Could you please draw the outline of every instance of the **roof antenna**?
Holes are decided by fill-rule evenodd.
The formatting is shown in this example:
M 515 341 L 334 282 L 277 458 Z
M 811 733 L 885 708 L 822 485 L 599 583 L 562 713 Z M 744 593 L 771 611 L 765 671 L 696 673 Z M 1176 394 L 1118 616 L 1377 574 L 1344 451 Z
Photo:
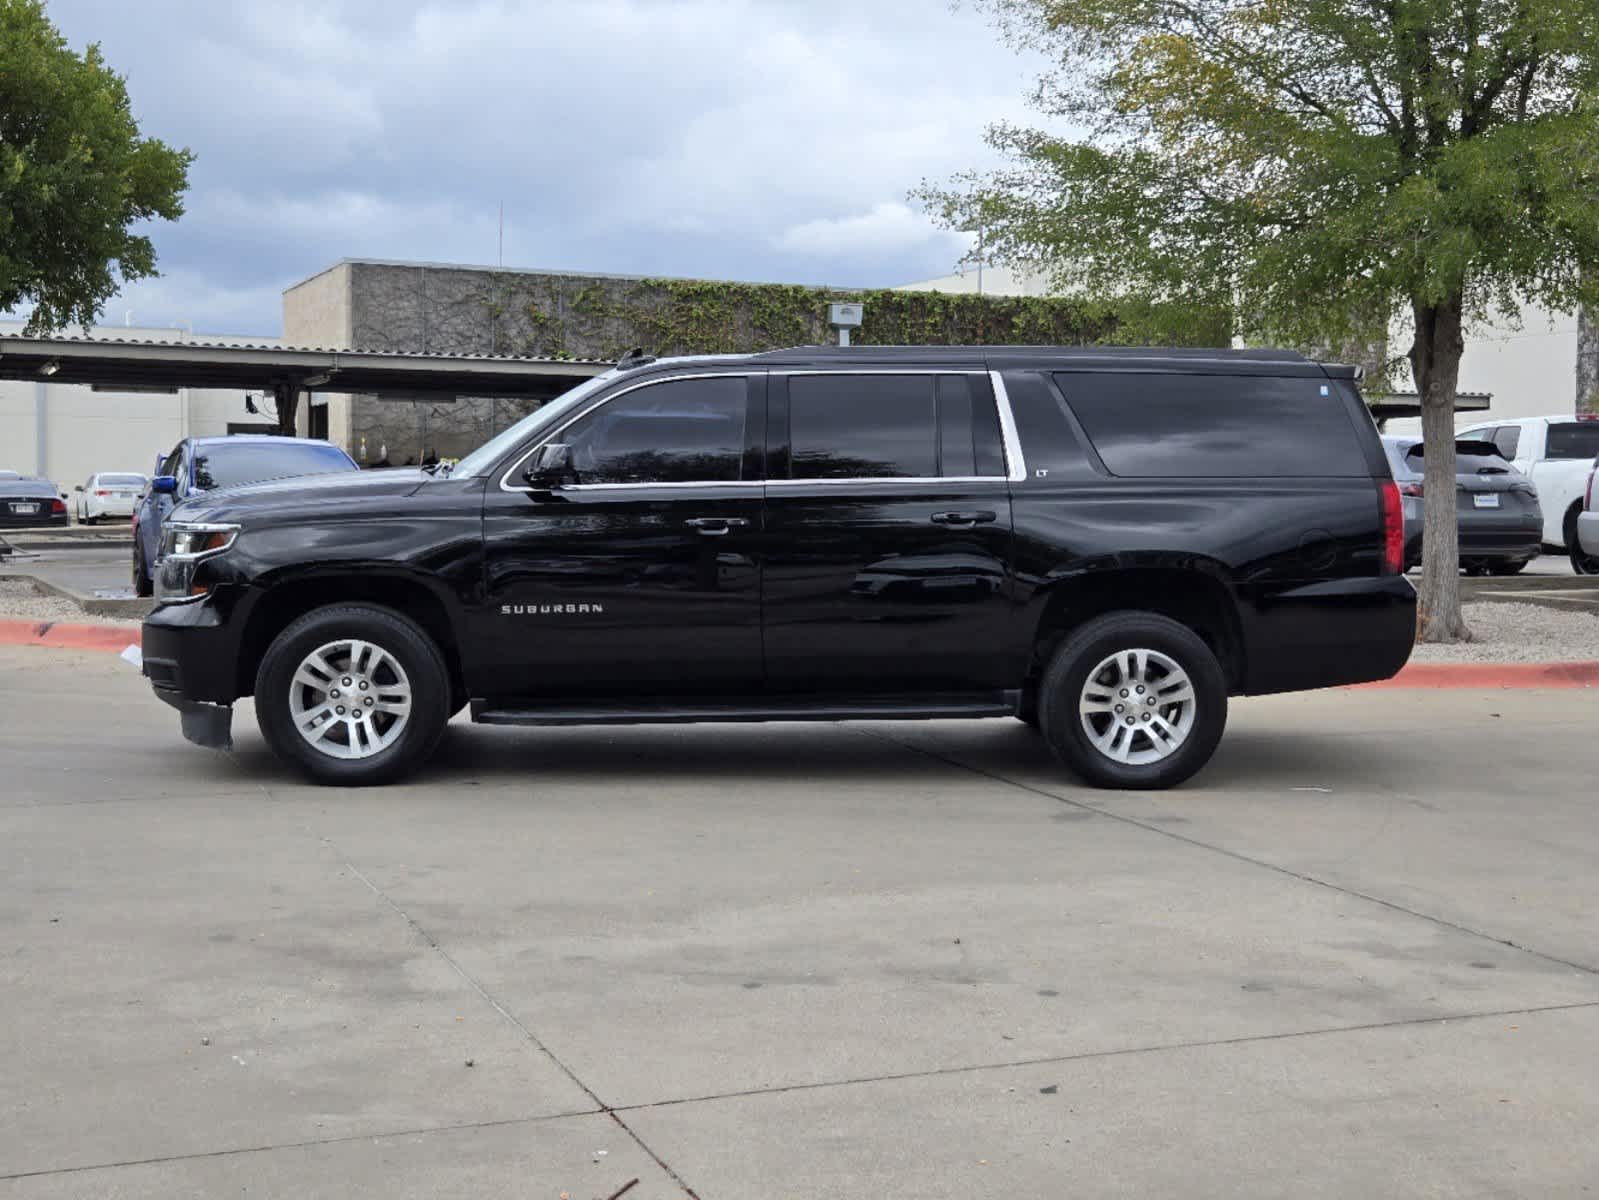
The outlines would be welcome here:
M 626 371 L 645 366 L 656 361 L 656 355 L 646 353 L 642 347 L 631 349 L 617 362 L 616 369 L 620 371 Z

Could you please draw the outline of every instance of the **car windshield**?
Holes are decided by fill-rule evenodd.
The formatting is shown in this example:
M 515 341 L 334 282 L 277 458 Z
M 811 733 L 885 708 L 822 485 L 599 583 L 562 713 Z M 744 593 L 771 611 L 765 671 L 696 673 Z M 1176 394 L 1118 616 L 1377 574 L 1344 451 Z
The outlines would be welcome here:
M 143 488 L 146 482 L 142 475 L 132 474 L 105 474 L 97 477 L 99 486 Z
M 1545 458 L 1553 460 L 1566 460 L 1573 459 L 1592 460 L 1599 452 L 1599 421 L 1553 423 L 1549 424 Z
M 539 429 L 574 407 L 617 376 L 618 372 L 613 369 L 592 378 L 564 393 L 514 424 L 460 460 L 449 473 L 452 478 L 472 477 L 486 473 L 496 462 Z
M 279 441 L 254 441 L 231 443 L 200 444 L 194 448 L 194 485 L 202 491 L 240 486 L 289 476 L 312 475 L 357 470 L 356 464 L 342 451 L 332 445 L 298 442 L 285 439 Z

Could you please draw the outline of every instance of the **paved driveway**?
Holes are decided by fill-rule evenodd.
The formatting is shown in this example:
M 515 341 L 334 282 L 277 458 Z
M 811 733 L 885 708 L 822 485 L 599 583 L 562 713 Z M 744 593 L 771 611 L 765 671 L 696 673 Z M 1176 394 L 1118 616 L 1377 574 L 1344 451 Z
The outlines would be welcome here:
M 1163 795 L 1114 795 L 1075 788 L 1019 723 L 452 731 L 441 764 L 414 786 L 352 793 L 305 787 L 267 758 L 243 709 L 233 757 L 190 748 L 129 667 L 107 657 L 0 649 L 0 997 L 0 1196 L 609 1197 L 729 1197 L 1587 1195 L 1599 1177 L 1599 805 L 1594 804 L 1594 700 L 1588 693 L 1342 693 L 1239 702 L 1221 754 L 1194 786 Z

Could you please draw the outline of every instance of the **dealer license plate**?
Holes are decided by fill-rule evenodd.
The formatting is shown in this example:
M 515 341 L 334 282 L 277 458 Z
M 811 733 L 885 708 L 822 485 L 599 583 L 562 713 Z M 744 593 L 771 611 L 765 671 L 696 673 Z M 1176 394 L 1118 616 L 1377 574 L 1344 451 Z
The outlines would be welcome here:
M 11 509 L 14 514 L 21 515 L 33 515 L 38 513 L 40 509 L 40 504 L 30 502 L 28 503 L 11 503 Z
M 1477 508 L 1498 508 L 1500 505 L 1500 498 L 1498 494 L 1478 494 L 1473 497 L 1474 506 Z

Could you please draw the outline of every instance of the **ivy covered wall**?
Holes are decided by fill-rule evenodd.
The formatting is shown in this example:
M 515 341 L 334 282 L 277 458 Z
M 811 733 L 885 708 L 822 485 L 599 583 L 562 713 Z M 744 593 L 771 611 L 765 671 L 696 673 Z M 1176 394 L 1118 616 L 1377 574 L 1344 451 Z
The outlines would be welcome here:
M 529 272 L 356 260 L 330 270 L 349 303 L 338 306 L 340 327 L 320 329 L 315 288 L 303 284 L 285 294 L 285 324 L 305 343 L 366 349 L 461 354 L 517 354 L 612 361 L 636 346 L 658 355 L 748 352 L 833 341 L 825 316 L 829 302 L 862 302 L 865 325 L 852 336 L 857 344 L 1147 344 L 1227 346 L 1231 337 L 1227 319 L 1214 311 L 1185 311 L 1126 302 L 1110 305 L 1058 299 L 883 290 L 853 291 L 799 286 Z M 365 461 L 403 462 L 465 453 L 529 411 L 531 404 L 513 400 L 401 401 L 355 396 L 348 405 L 348 425 L 329 433 Z
M 1110 344 L 1227 345 L 1231 334 L 1224 314 L 1183 312 L 1130 303 L 1115 306 L 1060 299 L 890 290 L 851 291 L 776 284 L 753 284 L 671 279 L 620 279 L 551 276 L 491 279 L 485 303 L 502 321 L 501 352 L 614 359 L 635 346 L 660 355 L 748 352 L 830 342 L 835 336 L 826 323 L 827 306 L 835 301 L 864 304 L 864 325 L 851 335 L 854 343 L 877 345 Z

